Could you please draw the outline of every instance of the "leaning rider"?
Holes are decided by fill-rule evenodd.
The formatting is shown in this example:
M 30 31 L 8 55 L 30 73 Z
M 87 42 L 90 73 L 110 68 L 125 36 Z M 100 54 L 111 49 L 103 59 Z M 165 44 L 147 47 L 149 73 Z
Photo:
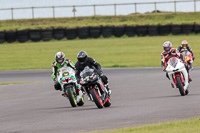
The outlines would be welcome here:
M 64 67 L 70 67 L 74 70 L 75 70 L 75 66 L 73 62 L 71 60 L 67 59 L 65 59 L 65 54 L 62 52 L 57 52 L 55 56 L 55 62 L 53 62 L 52 67 L 52 74 L 51 76 L 54 82 L 54 86 L 55 90 L 59 90 L 62 91 L 62 89 L 58 79 L 57 80 L 57 75 L 59 74 L 58 70 Z M 80 86 L 81 85 L 77 84 L 77 87 L 80 92 Z
M 166 69 L 168 60 L 173 57 L 176 57 L 182 60 L 185 65 L 185 67 L 188 73 L 189 82 L 193 81 L 192 80 L 190 77 L 189 73 L 189 69 L 186 61 L 184 56 L 177 51 L 176 49 L 172 48 L 172 43 L 170 41 L 166 41 L 165 43 L 164 41 L 163 48 L 164 50 L 161 54 L 161 65 L 164 72 L 165 70 Z M 167 73 L 166 72 L 166 76 L 169 80 L 169 77 Z
M 187 49 L 192 55 L 194 61 L 195 57 L 191 47 L 189 45 L 188 47 L 188 42 L 189 41 L 183 40 L 181 44 L 182 45 L 177 48 L 178 52 L 181 52 L 179 53 L 183 52 L 181 50 L 183 49 Z
M 76 77 L 79 84 L 80 80 L 80 76 L 81 70 L 82 72 L 87 65 L 90 68 L 94 68 L 92 69 L 96 68 L 95 69 L 102 80 L 104 84 L 104 85 L 107 89 L 110 96 L 111 95 L 111 91 L 109 87 L 108 86 L 108 77 L 107 79 L 106 75 L 104 75 L 101 69 L 101 65 L 94 60 L 93 58 L 89 57 L 88 56 L 86 52 L 85 51 L 81 51 L 77 54 L 77 58 L 78 60 L 75 65 L 76 71 Z
M 185 48 L 186 49 L 191 53 L 193 60 L 194 62 L 195 57 L 191 47 L 189 46 L 188 45 L 188 41 L 184 40 L 183 40 L 181 44 L 182 45 L 177 48 L 177 49 L 181 54 Z M 190 65 L 190 69 L 193 69 L 193 65 L 192 62 Z

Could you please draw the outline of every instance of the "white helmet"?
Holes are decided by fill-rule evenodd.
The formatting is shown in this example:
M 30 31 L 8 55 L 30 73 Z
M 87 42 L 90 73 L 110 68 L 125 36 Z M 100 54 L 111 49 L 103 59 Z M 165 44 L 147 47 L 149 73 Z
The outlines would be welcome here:
M 57 52 L 55 56 L 55 58 L 56 62 L 62 66 L 63 64 L 64 66 L 65 58 L 65 54 L 62 52 Z

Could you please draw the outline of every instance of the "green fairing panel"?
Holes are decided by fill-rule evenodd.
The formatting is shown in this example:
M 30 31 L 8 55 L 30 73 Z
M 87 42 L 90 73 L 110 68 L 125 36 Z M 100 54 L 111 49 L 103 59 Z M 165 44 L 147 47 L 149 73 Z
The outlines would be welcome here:
M 75 80 L 75 78 L 72 74 L 71 76 L 67 75 L 65 76 L 60 79 L 60 83 L 62 83 L 62 79 L 63 80 L 67 79 L 72 78 L 72 80 Z
M 58 63 L 54 63 L 55 66 L 59 69 L 63 67 L 65 65 L 67 65 L 66 61 L 63 66 L 59 65 Z M 51 66 L 52 70 L 52 74 L 51 76 L 53 80 L 56 76 L 53 74 L 54 71 L 54 68 L 55 67 Z M 58 71 L 57 74 L 59 74 Z M 71 62 L 73 63 L 72 60 Z

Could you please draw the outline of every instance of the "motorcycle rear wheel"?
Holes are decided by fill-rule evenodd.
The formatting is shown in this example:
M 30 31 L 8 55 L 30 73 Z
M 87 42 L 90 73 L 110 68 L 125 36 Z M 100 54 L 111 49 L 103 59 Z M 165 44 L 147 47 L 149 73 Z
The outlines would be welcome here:
M 180 76 L 177 76 L 176 78 L 177 84 L 178 89 L 179 87 L 179 91 L 181 95 L 181 96 L 185 96 L 185 91 L 181 80 Z
M 107 101 L 105 102 L 104 107 L 108 107 L 112 104 L 111 103 L 110 97 L 107 97 Z
M 84 101 L 82 96 L 82 100 L 81 98 L 80 102 L 77 103 L 78 106 L 83 106 L 84 105 Z
M 188 89 L 185 91 L 185 95 L 188 95 L 189 92 Z

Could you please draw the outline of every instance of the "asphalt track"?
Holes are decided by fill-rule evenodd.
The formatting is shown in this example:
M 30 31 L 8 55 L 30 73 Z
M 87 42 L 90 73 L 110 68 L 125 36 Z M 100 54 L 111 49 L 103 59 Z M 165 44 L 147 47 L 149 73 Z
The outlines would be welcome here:
M 169 80 L 165 77 L 165 73 L 159 68 L 119 68 L 113 69 L 107 68 L 102 70 L 109 78 L 110 86 L 112 89 L 112 105 L 108 108 L 98 109 L 94 103 L 88 100 L 85 95 L 85 104 L 81 107 L 72 108 L 68 100 L 61 96 L 61 91 L 55 91 L 53 87 L 53 83 L 50 77 L 51 70 L 36 70 L 0 71 L 0 82 L 36 81 L 45 81 L 41 83 L 18 84 L 12 85 L 0 85 L 0 133 L 57 133 L 84 132 L 100 130 L 109 130 L 143 125 L 163 122 L 177 120 L 182 120 L 200 116 L 200 90 L 199 86 L 200 76 L 199 78 L 200 68 L 195 68 L 191 75 L 193 80 L 190 85 L 189 96 L 180 96 L 178 89 L 172 89 Z

